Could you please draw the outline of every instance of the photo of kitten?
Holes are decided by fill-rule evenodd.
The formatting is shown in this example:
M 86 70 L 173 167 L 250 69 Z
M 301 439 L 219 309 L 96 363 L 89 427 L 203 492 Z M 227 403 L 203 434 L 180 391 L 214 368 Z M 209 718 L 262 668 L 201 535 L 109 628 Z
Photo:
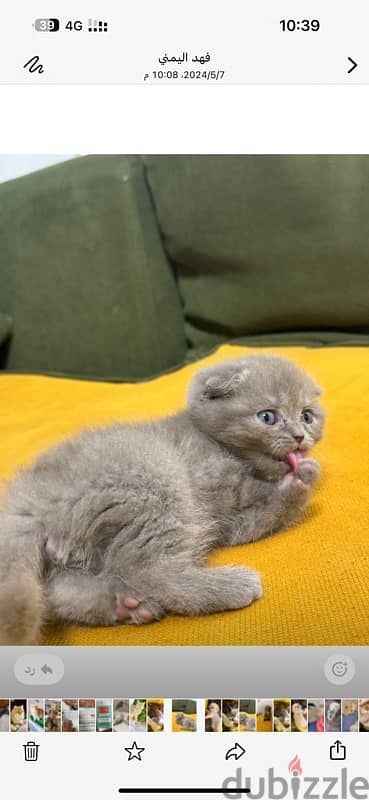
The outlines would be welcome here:
M 140 732 L 146 731 L 146 726 L 147 722 L 146 715 L 146 699 L 130 699 L 130 713 L 129 730 L 131 731 Z
M 222 699 L 222 732 L 235 732 L 239 730 L 239 700 L 235 698 L 231 699 Z
M 164 699 L 147 699 L 147 731 L 153 733 L 160 732 L 164 731 Z
M 176 723 L 179 728 L 185 731 L 192 731 L 192 732 L 196 731 L 196 720 L 195 720 L 181 712 L 176 712 Z
M 222 732 L 221 704 L 221 699 L 209 699 L 205 701 L 205 732 Z
M 129 731 L 129 698 L 121 698 L 119 699 L 114 699 L 113 704 L 113 731 L 121 732 L 125 732 Z
M 274 702 L 274 715 L 273 713 L 274 727 L 273 725 L 274 732 L 289 732 L 291 729 L 291 699 L 275 699 Z
M 172 699 L 172 732 L 184 732 L 189 733 L 197 731 L 197 701 L 194 699 Z
M 28 700 L 28 732 L 43 732 L 45 723 L 45 713 L 44 700 L 41 698 L 32 698 Z
M 42 624 L 47 621 L 98 626 L 152 623 L 169 614 L 194 616 L 245 608 L 263 595 L 260 576 L 248 567 L 206 567 L 207 555 L 215 549 L 254 542 L 290 527 L 300 518 L 308 502 L 312 486 L 319 477 L 319 466 L 309 453 L 322 436 L 324 413 L 317 400 L 321 391 L 312 378 L 290 360 L 273 355 L 252 355 L 198 370 L 189 386 L 187 409 L 162 419 L 129 425 L 119 424 L 86 430 L 42 453 L 31 466 L 21 468 L 6 487 L 0 519 L 0 559 L 2 580 L 0 594 L 0 644 L 36 644 L 40 640 Z
M 325 728 L 325 702 L 323 698 L 309 698 L 308 701 L 308 732 L 324 732 Z
M 61 700 L 57 699 L 45 699 L 45 732 L 52 732 L 56 733 L 61 732 L 61 716 L 62 718 Z
M 273 726 L 273 699 L 257 699 L 257 705 L 256 726 L 258 732 L 272 732 Z
M 341 731 L 341 699 L 325 699 L 325 732 L 337 732 Z
M 12 699 L 10 703 L 10 728 L 11 732 L 27 732 L 27 699 Z
M 308 725 L 307 699 L 291 699 L 291 728 L 292 732 L 307 732 Z
M 361 698 L 359 701 L 359 732 L 369 732 L 369 698 Z
M 255 699 L 240 699 L 239 704 L 239 730 L 246 732 L 256 732 L 256 703 Z
M 9 732 L 10 720 L 10 708 L 9 699 L 0 699 L 0 732 Z
M 359 729 L 358 706 L 358 699 L 342 699 L 342 732 L 357 732 Z

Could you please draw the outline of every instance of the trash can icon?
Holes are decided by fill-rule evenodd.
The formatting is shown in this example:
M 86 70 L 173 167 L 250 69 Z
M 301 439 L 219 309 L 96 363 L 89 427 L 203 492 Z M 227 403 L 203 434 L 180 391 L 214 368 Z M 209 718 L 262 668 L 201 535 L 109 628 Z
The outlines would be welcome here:
M 24 746 L 23 744 L 25 761 L 30 762 L 34 762 L 38 760 L 39 745 L 34 742 L 29 741 Z

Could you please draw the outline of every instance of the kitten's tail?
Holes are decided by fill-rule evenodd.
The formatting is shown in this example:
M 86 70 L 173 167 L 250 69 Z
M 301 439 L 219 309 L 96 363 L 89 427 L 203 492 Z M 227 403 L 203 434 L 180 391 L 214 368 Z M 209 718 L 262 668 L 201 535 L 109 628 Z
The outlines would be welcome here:
M 44 604 L 42 578 L 43 564 L 43 547 L 40 535 L 35 531 L 30 518 L 26 519 L 16 515 L 1 513 L 0 518 L 0 645 L 38 644 L 44 612 Z

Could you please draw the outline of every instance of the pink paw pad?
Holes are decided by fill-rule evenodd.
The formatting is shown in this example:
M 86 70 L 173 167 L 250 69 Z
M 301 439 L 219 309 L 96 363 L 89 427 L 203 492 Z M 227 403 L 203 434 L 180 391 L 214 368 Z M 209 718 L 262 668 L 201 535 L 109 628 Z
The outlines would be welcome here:
M 130 617 L 130 612 L 128 608 L 126 608 L 117 598 L 115 606 L 115 617 L 116 621 L 124 621 L 129 619 Z
M 131 596 L 125 597 L 122 601 L 119 595 L 116 595 L 115 602 L 115 618 L 116 622 L 134 622 L 139 620 L 145 623 L 153 622 L 155 619 L 155 615 L 138 600 Z
M 138 607 L 139 603 L 139 602 L 136 598 L 130 597 L 126 597 L 123 602 L 124 606 L 129 609 L 134 609 Z
M 150 610 L 146 608 L 143 607 L 137 612 L 140 619 L 141 619 L 145 622 L 151 622 L 155 620 L 154 616 Z
M 303 487 L 304 485 L 303 481 L 299 478 L 295 477 L 294 473 L 290 472 L 279 482 L 280 488 L 282 489 L 292 485 L 298 487 Z

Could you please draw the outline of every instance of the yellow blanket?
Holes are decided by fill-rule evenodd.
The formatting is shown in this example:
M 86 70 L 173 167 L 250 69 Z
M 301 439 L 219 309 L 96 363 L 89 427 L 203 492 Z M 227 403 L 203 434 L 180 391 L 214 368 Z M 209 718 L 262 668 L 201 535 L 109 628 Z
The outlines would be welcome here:
M 314 452 L 324 470 L 303 521 L 294 528 L 263 541 L 216 552 L 210 559 L 211 564 L 247 564 L 262 573 L 265 595 L 248 609 L 198 618 L 169 617 L 151 625 L 93 629 L 89 628 L 50 626 L 45 632 L 45 645 L 369 645 L 369 483 L 368 479 L 369 381 L 369 350 L 364 348 L 307 349 L 294 347 L 268 350 L 288 357 L 309 371 L 326 391 L 321 400 L 328 412 L 326 435 Z M 249 353 L 252 349 L 226 345 L 209 357 L 176 372 L 142 384 L 113 384 L 29 375 L 0 375 L 0 476 L 8 477 L 18 465 L 29 461 L 41 450 L 88 425 L 161 416 L 183 407 L 186 387 L 193 373 L 200 367 Z

